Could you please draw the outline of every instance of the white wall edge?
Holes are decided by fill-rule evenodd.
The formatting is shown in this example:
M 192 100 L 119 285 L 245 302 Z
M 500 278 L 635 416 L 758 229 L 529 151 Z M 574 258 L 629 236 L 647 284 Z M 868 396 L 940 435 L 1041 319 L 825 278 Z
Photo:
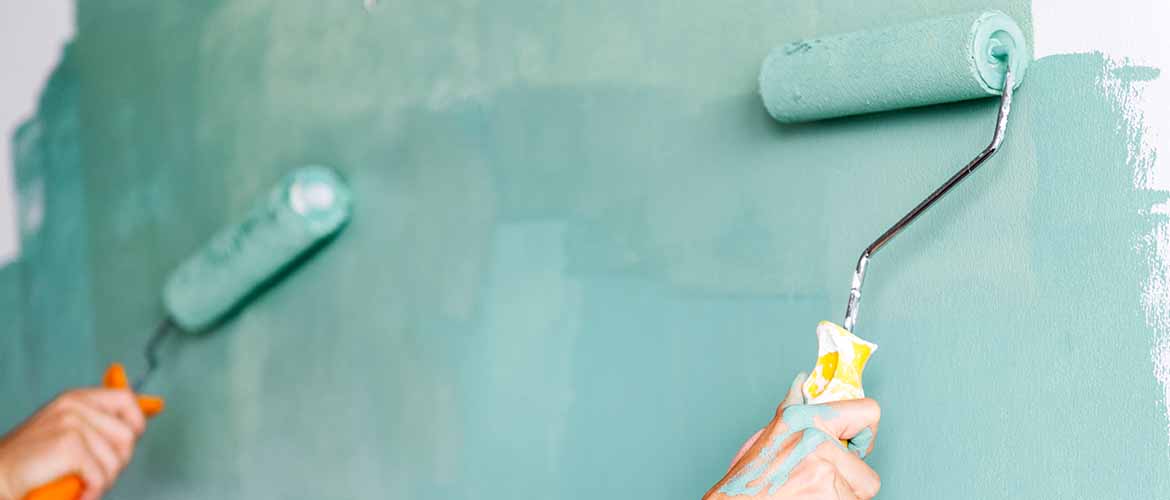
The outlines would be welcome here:
M 19 257 L 22 224 L 13 173 L 12 156 L 12 135 L 17 126 L 35 113 L 37 100 L 49 76 L 59 61 L 65 44 L 74 35 L 75 17 L 73 0 L 0 0 L 0 67 L 4 76 L 0 79 L 0 268 Z

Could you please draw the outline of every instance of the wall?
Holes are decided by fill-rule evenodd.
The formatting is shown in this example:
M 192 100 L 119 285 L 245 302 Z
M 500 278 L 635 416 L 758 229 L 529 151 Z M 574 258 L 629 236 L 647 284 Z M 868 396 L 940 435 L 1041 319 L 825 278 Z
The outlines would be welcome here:
M 986 7 L 985 1 L 815 2 L 500 4 L 383 1 L 367 11 L 360 2 L 261 1 L 202 4 L 142 0 L 80 5 L 75 57 L 84 213 L 87 294 L 72 299 L 99 348 L 84 364 L 92 380 L 103 363 L 123 359 L 140 370 L 140 346 L 162 314 L 157 294 L 168 271 L 290 167 L 314 161 L 338 166 L 351 179 L 358 199 L 353 225 L 331 247 L 217 333 L 170 343 L 152 389 L 168 396 L 171 407 L 153 426 L 117 493 L 130 498 L 321 498 L 697 497 L 722 473 L 741 441 L 766 421 L 794 372 L 811 367 L 818 319 L 840 320 L 853 261 L 863 245 L 987 143 L 996 103 L 984 100 L 784 128 L 768 119 L 754 94 L 755 72 L 769 48 L 792 39 Z M 883 498 L 1150 498 L 1170 489 L 1164 390 L 1151 370 L 1158 341 L 1156 267 L 1165 195 L 1140 182 L 1151 168 L 1139 152 L 1148 130 L 1131 104 L 1162 77 L 1158 68 L 1104 54 L 1052 52 L 1031 66 L 999 156 L 873 260 L 858 332 L 881 345 L 866 374 L 866 390 L 883 404 L 882 431 L 871 464 L 883 475 Z M 1002 0 L 991 5 L 1009 12 L 1031 30 L 1031 5 Z M 34 318 L 53 313 L 6 305 Z
M 1165 392 L 1162 401 L 1170 420 L 1170 310 L 1166 307 L 1170 300 L 1170 229 L 1164 215 L 1170 212 L 1165 195 L 1170 188 L 1170 159 L 1157 153 L 1170 149 L 1170 82 L 1159 74 L 1159 78 L 1144 79 L 1125 85 L 1117 85 L 1109 78 L 1102 78 L 1103 89 L 1111 95 L 1125 117 L 1128 149 L 1127 160 L 1134 168 L 1134 187 L 1153 193 L 1153 201 L 1142 208 L 1140 212 L 1150 214 L 1141 243 L 1148 265 L 1148 275 L 1143 286 L 1142 301 L 1147 318 L 1157 335 L 1151 354 L 1155 375 Z M 1100 52 L 1111 66 L 1144 66 L 1160 70 L 1170 66 L 1170 35 L 1161 29 L 1157 21 L 1170 15 L 1170 4 L 1140 0 L 1126 0 L 1113 9 L 1100 9 L 1093 5 L 1069 5 L 1051 0 L 1033 1 L 1033 13 L 1039 21 L 1037 56 Z

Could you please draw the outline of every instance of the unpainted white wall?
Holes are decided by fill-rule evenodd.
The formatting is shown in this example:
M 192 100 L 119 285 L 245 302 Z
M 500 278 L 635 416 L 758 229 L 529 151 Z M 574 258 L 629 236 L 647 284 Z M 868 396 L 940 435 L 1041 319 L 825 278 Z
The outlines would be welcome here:
M 0 267 L 11 261 L 19 254 L 19 225 L 12 167 L 11 136 L 17 126 L 35 112 L 36 102 L 46 80 L 60 58 L 63 46 L 74 34 L 74 0 L 0 0 Z

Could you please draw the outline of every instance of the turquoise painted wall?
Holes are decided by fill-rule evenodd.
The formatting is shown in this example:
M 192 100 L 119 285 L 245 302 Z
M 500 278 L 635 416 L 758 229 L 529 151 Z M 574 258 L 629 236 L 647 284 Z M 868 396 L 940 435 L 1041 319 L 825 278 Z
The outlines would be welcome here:
M 32 171 L 18 149 L 21 186 L 44 174 L 50 205 L 82 200 L 48 215 L 50 223 L 80 227 L 53 240 L 84 257 L 53 256 L 36 247 L 0 274 L 1 306 L 21 319 L 5 339 L 4 368 L 20 409 L 1 414 L 9 423 L 65 385 L 98 378 L 98 368 L 115 359 L 141 370 L 140 348 L 162 313 L 158 293 L 169 270 L 291 167 L 306 163 L 334 164 L 351 179 L 358 199 L 353 223 L 334 245 L 220 331 L 170 344 L 151 390 L 168 396 L 169 412 L 155 423 L 117 491 L 118 498 L 629 498 L 696 498 L 718 479 L 741 441 L 765 423 L 795 372 L 812 367 L 817 320 L 841 320 L 852 266 L 861 247 L 987 143 L 996 108 L 989 100 L 788 127 L 770 122 L 755 94 L 755 73 L 769 48 L 793 39 L 987 7 L 1004 9 L 1029 27 L 1028 2 L 683 2 L 509 3 L 386 1 L 367 13 L 359 1 L 80 2 L 78 39 L 65 65 L 75 90 L 42 103 L 40 121 L 75 114 L 71 143 L 38 139 L 31 151 L 78 151 Z M 1134 139 L 1106 80 L 1124 88 L 1158 71 L 1115 67 L 1096 54 L 1045 58 L 1033 64 L 1019 95 L 1003 152 L 872 262 L 859 333 L 881 345 L 867 372 L 866 390 L 884 405 L 882 428 L 871 463 L 883 477 L 883 498 L 1153 498 L 1170 491 L 1170 458 L 1161 389 L 1148 369 L 1153 333 L 1144 321 L 1139 294 L 1147 275 L 1142 236 L 1156 221 L 1143 212 L 1154 198 L 1136 190 L 1126 148 Z M 56 289 L 75 312 L 68 322 L 46 323 Z M 53 348 L 68 349 L 76 359 L 48 361 Z M 66 262 L 74 272 L 35 263 Z
M 6 430 L 30 414 L 52 395 L 72 386 L 92 383 L 95 370 L 95 342 L 91 304 L 85 210 L 85 190 L 80 148 L 79 69 L 75 50 L 66 49 L 58 66 L 46 84 L 38 103 L 39 112 L 17 129 L 11 137 L 14 171 L 20 203 L 18 220 L 27 222 L 22 229 L 22 257 L 16 262 L 0 268 L 0 377 L 4 399 L 0 407 L 0 429 Z

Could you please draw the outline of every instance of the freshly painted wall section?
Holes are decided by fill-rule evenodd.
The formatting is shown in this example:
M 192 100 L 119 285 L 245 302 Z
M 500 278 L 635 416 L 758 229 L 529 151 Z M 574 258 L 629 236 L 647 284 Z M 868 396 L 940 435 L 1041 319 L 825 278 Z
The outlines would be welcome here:
M 73 107 L 82 204 L 70 217 L 83 224 L 89 314 L 73 321 L 93 336 L 83 379 L 107 361 L 123 360 L 139 370 L 141 344 L 161 315 L 160 290 L 168 272 L 293 166 L 315 162 L 339 167 L 355 190 L 353 222 L 332 245 L 218 332 L 169 343 L 151 390 L 168 396 L 169 410 L 152 427 L 115 494 L 125 498 L 695 498 L 716 481 L 740 443 L 768 420 L 794 374 L 815 362 L 817 321 L 841 320 L 854 259 L 866 243 L 988 143 L 997 103 L 986 100 L 791 126 L 771 121 L 755 93 L 759 65 L 770 48 L 793 39 L 986 8 L 1005 10 L 1032 34 L 1030 4 L 1021 1 L 757 2 L 448 3 L 383 0 L 374 5 L 303 0 L 195 2 L 127 0 L 80 4 L 76 102 L 49 96 L 40 113 Z M 883 404 L 882 426 L 869 462 L 883 475 L 883 498 L 1159 498 L 1170 489 L 1165 391 L 1148 364 L 1160 338 L 1159 275 L 1166 195 L 1149 189 L 1147 93 L 1165 78 L 1158 64 L 1089 52 L 1045 53 L 1028 69 L 1001 153 L 871 261 L 859 334 L 881 346 L 865 370 L 865 390 Z M 81 345 L 22 325 L 54 312 L 21 305 L 28 292 L 0 274 L 1 313 L 24 315 L 12 342 Z M 4 382 L 25 388 L 46 375 L 15 369 Z M 19 393 L 26 408 L 50 397 L 44 389 Z M 43 353 L 19 358 L 32 367 Z
M 96 354 L 92 324 L 94 316 L 90 299 L 89 249 L 87 242 L 84 180 L 79 142 L 81 131 L 79 95 L 80 83 L 76 52 L 68 47 L 41 94 L 36 116 L 22 124 L 11 137 L 16 192 L 21 193 L 18 220 L 38 220 L 36 226 L 24 225 L 20 236 L 24 252 L 19 259 L 0 269 L 0 375 L 4 381 L 4 404 L 0 406 L 0 428 L 7 429 L 28 415 L 53 395 L 70 387 L 93 383 Z
M 1148 226 L 1139 246 L 1148 260 L 1149 274 L 1145 281 L 1142 303 L 1155 334 L 1151 355 L 1155 376 L 1165 391 L 1160 403 L 1166 407 L 1168 431 L 1170 431 L 1170 227 L 1165 219 L 1170 211 L 1170 159 L 1157 153 L 1170 151 L 1170 80 L 1163 73 L 1170 65 L 1170 35 L 1163 28 L 1164 20 L 1170 18 L 1170 4 L 1154 0 L 1123 0 L 1107 10 L 1090 3 L 1072 3 L 1053 0 L 1033 0 L 1037 58 L 1053 55 L 1100 53 L 1108 60 L 1107 64 L 1123 72 L 1124 76 L 1103 78 L 1100 86 L 1118 102 L 1125 119 L 1122 126 L 1129 137 L 1128 161 L 1134 167 L 1133 180 L 1135 188 L 1150 192 L 1149 203 L 1139 208 L 1139 212 L 1147 216 Z M 1142 66 L 1147 78 L 1133 78 L 1139 74 L 1124 70 L 1128 66 Z

